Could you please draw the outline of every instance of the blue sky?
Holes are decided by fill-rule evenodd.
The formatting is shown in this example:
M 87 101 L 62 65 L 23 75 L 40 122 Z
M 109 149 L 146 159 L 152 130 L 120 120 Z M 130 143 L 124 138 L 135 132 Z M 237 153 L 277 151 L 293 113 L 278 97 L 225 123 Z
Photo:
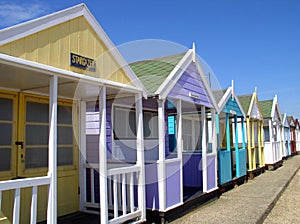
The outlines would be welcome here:
M 218 80 L 223 88 L 229 87 L 233 78 L 237 94 L 243 94 L 252 93 L 256 86 L 258 90 L 258 96 L 260 100 L 273 98 L 276 93 L 279 99 L 280 111 L 300 118 L 300 101 L 299 97 L 300 77 L 300 1 L 294 0 L 189 0 L 182 1 L 145 0 L 101 0 L 79 1 L 75 0 L 49 1 L 6 1 L 0 0 L 0 29 L 5 27 L 63 9 L 79 3 L 84 2 L 104 29 L 115 45 L 120 45 L 137 40 L 150 39 L 163 40 L 190 48 L 195 41 L 198 54 L 204 59 L 214 72 Z

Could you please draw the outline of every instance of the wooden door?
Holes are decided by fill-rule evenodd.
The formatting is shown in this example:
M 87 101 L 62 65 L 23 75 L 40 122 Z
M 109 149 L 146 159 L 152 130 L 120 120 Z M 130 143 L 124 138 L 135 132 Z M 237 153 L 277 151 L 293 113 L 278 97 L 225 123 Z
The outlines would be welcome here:
M 0 145 L 0 180 L 4 180 L 42 176 L 46 176 L 48 171 L 48 147 L 49 125 L 49 102 L 48 97 L 39 96 L 27 94 L 6 92 L 0 92 L 0 132 L 1 136 Z M 57 137 L 57 144 L 58 181 L 57 185 L 58 193 L 58 215 L 65 215 L 79 210 L 78 179 L 78 150 L 76 142 L 77 124 L 73 119 L 77 122 L 76 110 L 71 101 L 63 100 L 58 100 Z M 26 188 L 21 190 L 21 217 L 22 223 L 28 223 L 30 215 L 31 188 Z M 43 186 L 38 188 L 38 221 L 46 220 L 47 202 L 47 196 L 48 186 Z M 4 204 L 3 208 L 9 217 L 11 212 L 14 192 L 10 191 L 5 193 L 3 197 Z

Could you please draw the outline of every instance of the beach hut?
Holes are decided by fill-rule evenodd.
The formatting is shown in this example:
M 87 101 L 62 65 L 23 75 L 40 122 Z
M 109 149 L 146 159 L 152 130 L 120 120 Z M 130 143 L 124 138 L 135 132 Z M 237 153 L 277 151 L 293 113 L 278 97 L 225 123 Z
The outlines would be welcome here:
M 289 116 L 288 119 L 289 124 L 290 128 L 290 141 L 291 155 L 295 155 L 297 151 L 296 148 L 296 122 L 293 117 L 294 116 Z
M 300 154 L 300 123 L 298 117 L 295 121 L 296 125 L 295 133 L 296 137 L 296 153 L 299 154 Z
M 12 223 L 34 223 L 45 220 L 52 224 L 57 223 L 57 217 L 80 211 L 90 211 L 101 214 L 101 223 L 118 223 L 133 219 L 145 221 L 144 155 L 143 150 L 143 121 L 142 106 L 143 86 L 139 81 L 98 23 L 84 4 L 76 6 L 30 21 L 15 26 L 0 30 L 0 131 L 1 135 L 0 146 L 0 197 L 1 221 Z M 111 121 L 116 112 L 111 110 L 111 104 L 115 99 L 121 102 L 131 100 L 135 106 L 136 130 L 134 152 L 137 157 L 128 164 L 113 164 L 111 125 Z M 109 195 L 113 195 L 114 204 L 111 208 Z M 123 148 L 115 148 L 115 154 Z M 108 211 L 113 211 L 112 216 L 108 216 Z
M 288 117 L 286 113 L 285 113 L 283 114 L 282 115 L 282 140 L 283 148 L 282 155 L 284 159 L 290 156 L 291 156 L 290 136 L 290 128 L 288 120 Z
M 172 216 L 176 216 L 201 200 L 216 196 L 217 190 L 217 163 L 215 117 L 217 107 L 210 89 L 204 76 L 204 73 L 195 52 L 195 47 L 184 53 L 154 59 L 135 62 L 129 65 L 140 79 L 148 91 L 148 98 L 143 103 L 144 113 L 149 112 L 149 116 L 155 118 L 152 128 L 151 134 L 145 134 L 145 148 L 146 195 L 147 215 L 151 219 L 157 218 L 156 221 L 161 222 L 171 219 Z
M 219 111 L 217 118 L 218 154 L 218 184 L 224 187 L 230 185 L 237 184 L 245 181 L 247 177 L 246 156 L 246 151 L 245 130 L 244 126 L 245 116 L 243 109 L 234 91 L 234 86 L 232 80 L 232 86 L 226 90 L 215 91 L 213 92 L 218 103 Z M 241 136 L 238 135 L 241 133 Z
M 272 100 L 265 100 L 259 102 L 260 108 L 262 112 L 264 120 L 263 126 L 264 134 L 264 152 L 265 164 L 267 168 L 273 170 L 282 165 L 282 150 L 283 152 L 282 145 L 282 120 L 279 108 L 277 94 Z
M 261 173 L 265 171 L 264 156 L 264 149 L 263 126 L 263 118 L 262 113 L 259 106 L 257 94 L 256 89 L 253 94 L 240 96 L 238 98 L 242 107 L 245 112 L 246 116 L 247 148 L 247 162 L 248 174 L 251 179 L 256 175 Z

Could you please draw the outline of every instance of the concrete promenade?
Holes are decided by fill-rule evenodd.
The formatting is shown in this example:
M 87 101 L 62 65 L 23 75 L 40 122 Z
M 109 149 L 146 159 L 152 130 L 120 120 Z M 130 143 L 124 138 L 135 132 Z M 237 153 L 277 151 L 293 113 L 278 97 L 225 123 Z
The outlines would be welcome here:
M 245 223 L 249 224 L 260 223 L 300 223 L 300 166 L 300 155 L 297 155 L 285 160 L 283 166 L 274 171 L 267 171 L 261 175 L 234 189 L 222 194 L 220 198 L 198 208 L 184 216 L 171 222 L 173 223 L 189 224 L 194 223 L 205 223 L 209 224 L 220 223 Z

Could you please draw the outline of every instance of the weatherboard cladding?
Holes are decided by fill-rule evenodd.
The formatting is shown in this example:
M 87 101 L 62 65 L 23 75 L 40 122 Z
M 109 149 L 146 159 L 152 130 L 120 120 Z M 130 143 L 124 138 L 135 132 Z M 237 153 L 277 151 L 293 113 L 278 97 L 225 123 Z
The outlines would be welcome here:
M 243 116 L 243 114 L 240 107 L 239 106 L 236 100 L 237 99 L 233 99 L 230 97 L 227 102 L 222 111 L 226 113 L 230 113 L 230 111 L 235 111 L 237 116 Z
M 213 107 L 213 104 L 211 100 L 208 95 L 208 93 L 201 79 L 196 67 L 194 63 L 191 63 L 186 70 L 182 75 L 178 81 L 169 94 L 170 97 L 173 97 L 177 99 L 181 99 L 187 102 L 194 103 L 207 106 L 208 107 Z M 191 93 L 194 95 L 199 96 L 199 98 L 193 98 L 188 95 Z
M 230 97 L 227 101 L 223 108 L 220 108 L 221 111 L 225 113 L 231 113 L 231 111 L 235 111 L 237 116 L 243 116 L 243 114 L 240 107 L 239 106 L 235 98 Z M 213 94 L 217 102 L 219 103 L 223 96 L 226 92 L 226 90 L 221 90 L 217 91 L 213 91 Z M 231 95 L 232 97 L 232 92 Z

